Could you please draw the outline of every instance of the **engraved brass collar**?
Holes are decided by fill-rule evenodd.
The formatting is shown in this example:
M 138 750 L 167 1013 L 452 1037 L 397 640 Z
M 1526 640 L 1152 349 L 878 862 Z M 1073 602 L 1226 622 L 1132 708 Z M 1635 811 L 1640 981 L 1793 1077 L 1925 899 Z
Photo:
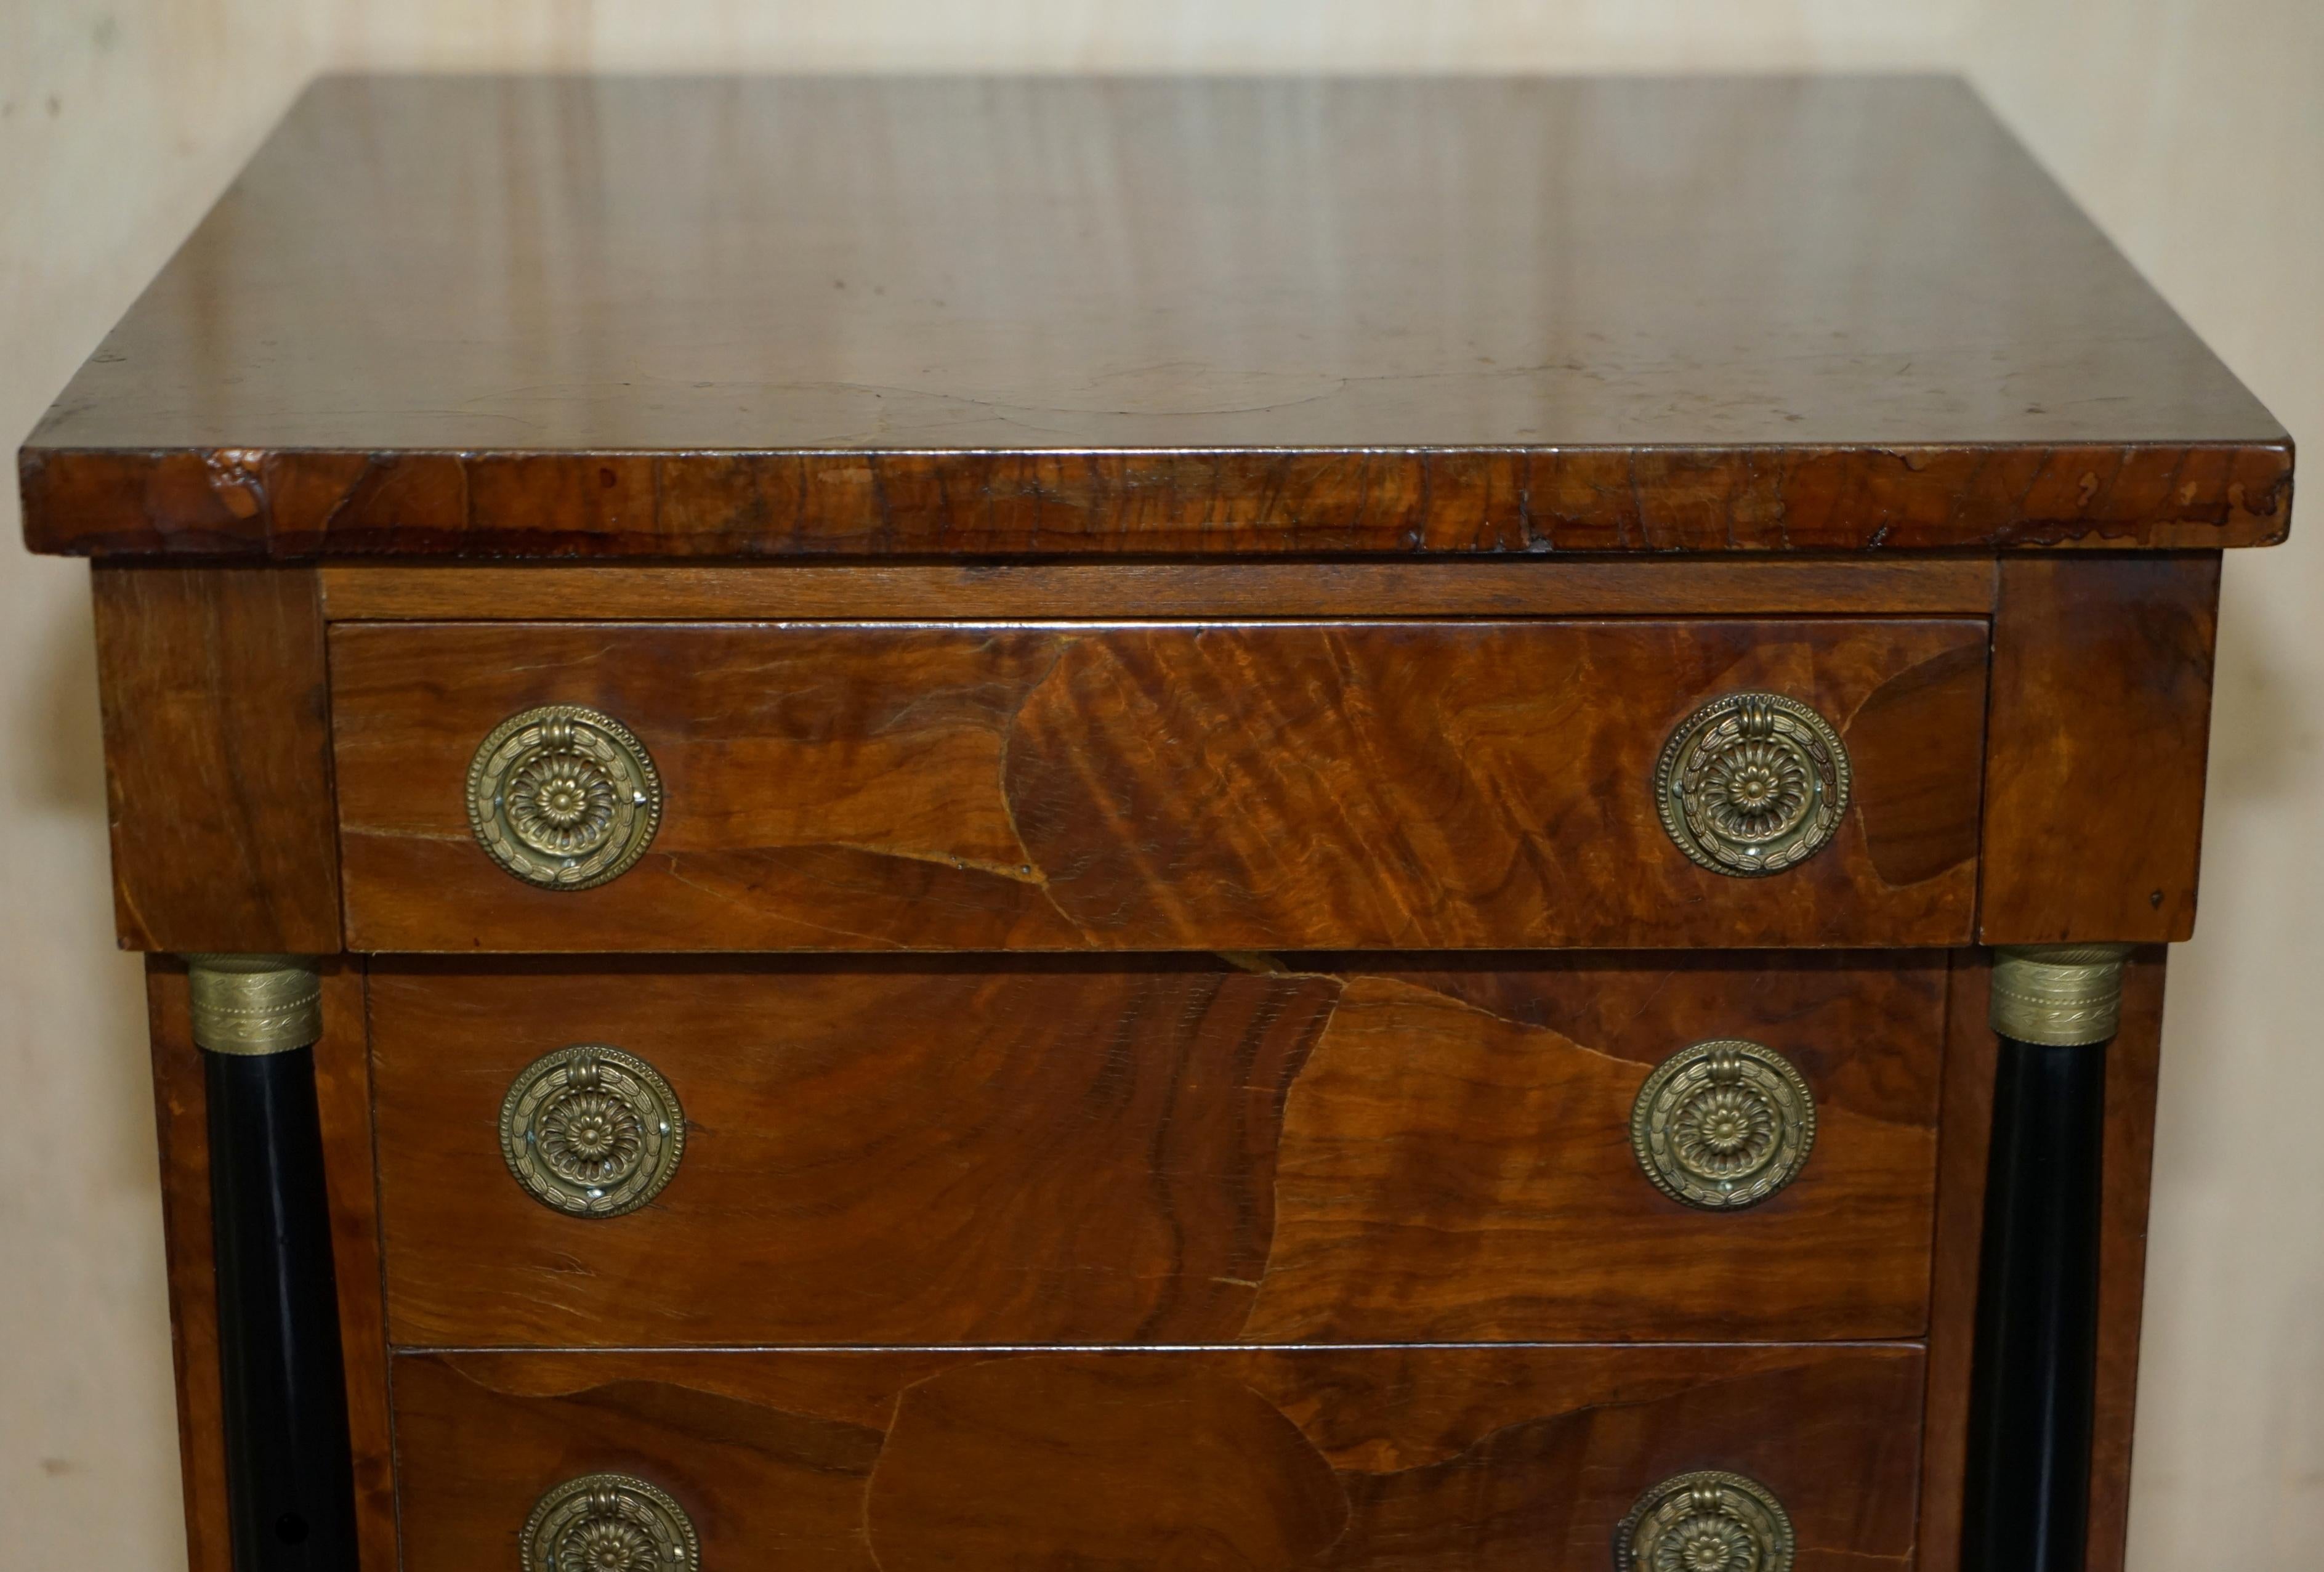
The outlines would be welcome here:
M 290 1051 L 314 1044 L 321 1036 L 321 985 L 316 961 L 292 956 L 188 954 L 191 1033 L 197 1047 L 211 1052 L 257 1057 Z
M 2087 1046 L 2111 1040 L 2118 1030 L 2124 970 L 2132 947 L 2122 943 L 2002 948 L 1996 950 L 1990 981 L 1990 1023 L 1996 1033 L 2019 1041 L 2045 1046 Z

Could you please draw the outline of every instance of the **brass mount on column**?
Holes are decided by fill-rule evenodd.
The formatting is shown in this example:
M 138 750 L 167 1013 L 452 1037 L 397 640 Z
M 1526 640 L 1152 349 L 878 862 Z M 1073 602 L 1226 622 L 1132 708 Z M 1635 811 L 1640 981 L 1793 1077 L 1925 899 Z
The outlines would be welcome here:
M 241 1056 L 263 1056 L 291 1051 L 315 1043 L 322 1032 L 320 974 L 313 959 L 289 955 L 188 955 L 192 1036 L 197 1046 L 210 1052 Z
M 352 1568 L 356 1565 L 354 1477 L 330 1203 L 312 1047 L 323 1037 L 319 963 L 296 956 L 196 954 L 187 959 L 191 1034 L 202 1061 L 222 1431 L 231 1564 L 248 1572 Z
M 1990 979 L 1990 1025 L 2002 1037 L 2037 1045 L 2064 1047 L 2105 1044 L 2118 1030 L 2125 965 L 2133 947 L 2124 943 L 1997 948 Z
M 2119 1027 L 2128 944 L 2082 944 L 1996 948 L 1990 978 L 1990 1022 L 1997 1037 L 1970 1386 L 1960 1565 L 2024 1572 L 2082 1572 L 2098 1395 L 2101 1239 L 2105 1213 L 2107 1047 Z

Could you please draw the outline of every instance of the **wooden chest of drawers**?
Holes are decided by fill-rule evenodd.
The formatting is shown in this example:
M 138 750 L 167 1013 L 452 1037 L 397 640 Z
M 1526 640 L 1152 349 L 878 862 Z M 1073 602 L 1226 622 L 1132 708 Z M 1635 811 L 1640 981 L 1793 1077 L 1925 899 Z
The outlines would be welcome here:
M 1954 85 L 1941 83 L 681 83 L 401 79 L 318 86 L 56 406 L 20 458 L 30 538 L 96 561 L 121 936 L 149 965 L 195 1572 L 733 1572 L 733 1568 L 1618 1568 L 1679 1572 L 2111 1568 L 2121 1560 L 2163 948 L 2191 929 L 2220 551 L 2285 533 L 2292 458 L 2282 432 Z

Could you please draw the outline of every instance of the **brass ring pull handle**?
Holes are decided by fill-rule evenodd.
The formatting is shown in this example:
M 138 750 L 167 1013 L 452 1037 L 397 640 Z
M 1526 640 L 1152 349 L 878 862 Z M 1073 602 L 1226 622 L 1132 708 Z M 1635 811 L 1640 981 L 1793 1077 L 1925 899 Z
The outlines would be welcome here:
M 1670 735 L 1657 763 L 1654 789 L 1662 822 L 1682 852 L 1700 865 L 1730 876 L 1761 876 L 1779 872 L 1809 858 L 1831 842 L 1842 821 L 1850 794 L 1850 765 L 1844 745 L 1833 727 L 1810 706 L 1773 692 L 1740 692 L 1715 699 L 1695 710 Z
M 1795 1534 L 1789 1516 L 1775 1495 L 1764 1486 L 1742 1475 L 1718 1470 L 1680 1474 L 1646 1491 L 1616 1530 L 1614 1561 L 1618 1572 L 1790 1572 L 1795 1557 Z
M 523 1572 L 698 1572 L 699 1540 L 689 1516 L 668 1493 L 642 1479 L 619 1474 L 600 1473 L 580 1476 L 555 1486 L 540 1498 L 523 1529 L 521 1542 Z
M 1706 1210 L 1735 1210 L 1764 1201 L 1789 1184 L 1803 1166 L 1814 1143 L 1816 1119 L 1812 1093 L 1797 1069 L 1775 1050 L 1745 1040 L 1720 1040 L 1692 1045 L 1665 1059 L 1648 1077 L 1634 1102 L 1630 1128 L 1634 1152 L 1647 1179 L 1672 1199 Z
M 616 878 L 637 862 L 655 837 L 662 812 L 663 789 L 655 765 L 640 741 L 613 717 L 583 706 L 555 705 L 526 710 L 507 719 L 488 735 L 472 758 L 466 785 L 468 815 L 475 837 L 488 855 L 513 876 L 546 890 L 585 890 Z
M 538 1059 L 516 1077 L 504 1099 L 499 1125 L 503 1154 L 516 1180 L 540 1203 L 575 1216 L 610 1218 L 643 1207 L 662 1190 L 677 1170 L 686 1141 L 683 1112 L 669 1084 L 646 1061 L 614 1047 L 576 1044 Z

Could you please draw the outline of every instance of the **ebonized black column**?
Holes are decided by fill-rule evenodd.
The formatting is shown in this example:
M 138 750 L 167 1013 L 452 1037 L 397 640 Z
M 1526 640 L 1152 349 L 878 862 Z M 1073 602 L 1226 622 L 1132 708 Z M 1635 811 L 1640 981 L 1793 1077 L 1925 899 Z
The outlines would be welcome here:
M 1994 1025 L 2000 1035 L 1977 1316 L 1961 1557 L 1962 1572 L 2084 1572 L 2095 1395 L 2106 1050 L 2118 1020 L 2123 946 L 2002 951 L 1994 973 Z
M 351 1451 L 312 1044 L 319 1031 L 319 981 L 280 957 L 191 957 L 197 1041 L 204 1049 L 226 1455 L 235 1572 L 356 1572 Z

